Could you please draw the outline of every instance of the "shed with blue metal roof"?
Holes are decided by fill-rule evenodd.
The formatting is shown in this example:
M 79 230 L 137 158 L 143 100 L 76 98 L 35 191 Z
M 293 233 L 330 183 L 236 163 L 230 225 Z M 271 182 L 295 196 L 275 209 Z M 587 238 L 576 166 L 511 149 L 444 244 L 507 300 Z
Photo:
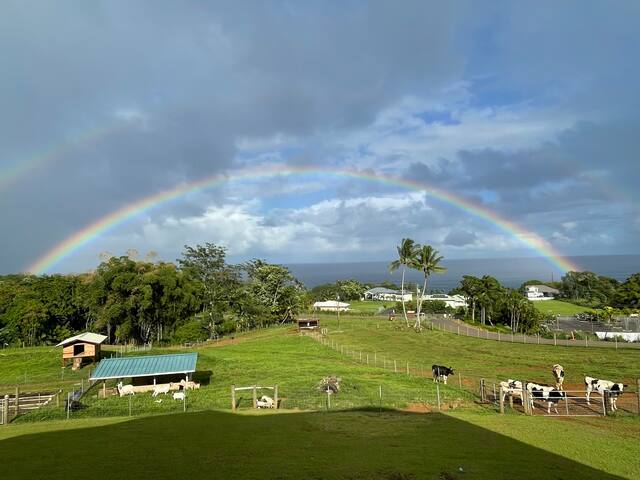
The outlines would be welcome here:
M 197 353 L 181 353 L 179 354 L 153 355 L 145 356 L 123 357 L 103 359 L 91 375 L 90 381 L 104 381 L 114 379 L 122 379 L 126 378 L 139 379 L 145 377 L 153 377 L 155 382 L 155 377 L 180 376 L 190 377 L 196 370 L 197 358 Z

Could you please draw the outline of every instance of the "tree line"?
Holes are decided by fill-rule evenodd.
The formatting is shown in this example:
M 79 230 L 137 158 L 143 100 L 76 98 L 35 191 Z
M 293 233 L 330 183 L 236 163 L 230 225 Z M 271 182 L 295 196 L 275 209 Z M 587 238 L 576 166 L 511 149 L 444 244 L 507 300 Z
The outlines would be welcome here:
M 170 339 L 177 341 L 197 340 L 289 320 L 306 304 L 305 289 L 286 267 L 256 259 L 237 266 L 226 262 L 226 248 L 208 243 L 194 247 L 186 246 L 177 263 L 141 261 L 125 256 L 109 258 L 101 263 L 94 272 L 74 275 L 8 275 L 0 277 L 0 341 L 4 345 L 20 344 L 35 345 L 55 343 L 78 332 L 89 330 L 103 332 L 111 343 L 145 343 Z

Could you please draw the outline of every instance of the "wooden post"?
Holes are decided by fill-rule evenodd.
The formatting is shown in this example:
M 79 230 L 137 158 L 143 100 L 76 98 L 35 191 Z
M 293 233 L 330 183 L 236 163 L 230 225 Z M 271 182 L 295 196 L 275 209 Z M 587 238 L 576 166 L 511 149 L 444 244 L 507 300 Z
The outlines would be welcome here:
M 607 403 L 608 397 L 608 391 L 606 390 L 605 389 L 602 396 L 603 416 L 607 416 L 608 412 L 608 401 Z
M 329 389 L 327 389 L 327 410 L 330 410 L 331 408 L 331 400 L 330 402 L 331 396 L 331 390 Z
M 236 410 L 236 408 L 235 385 L 232 385 L 231 388 L 231 395 L 232 407 L 232 411 L 235 412 Z
M 440 394 L 439 389 L 439 385 L 440 384 L 436 383 L 437 402 L 439 412 L 441 409 Z
M 14 401 L 15 416 L 16 418 L 19 414 L 19 394 L 20 390 L 18 385 L 16 385 L 15 392 L 15 403 Z
M 497 399 L 496 392 L 496 385 L 497 384 L 493 383 L 493 399 L 495 403 Z
M 502 391 L 500 392 L 499 405 L 500 413 L 503 414 L 504 414 L 504 396 L 502 392 Z
M 618 347 L 617 335 L 614 336 L 615 344 L 615 348 L 617 351 Z M 639 412 L 640 414 L 640 409 Z
M 486 379 L 482 378 L 480 380 L 480 392 L 481 402 L 484 403 L 485 401 L 485 380 Z
M 569 416 L 569 410 L 568 399 L 568 395 L 565 391 L 564 396 L 565 394 L 565 399 L 566 415 Z
M 459 388 L 462 388 L 462 377 L 461 372 L 458 372 L 459 384 Z
M 530 406 L 528 396 L 528 391 L 526 388 L 526 381 L 523 381 L 522 384 L 522 396 L 521 394 L 523 408 L 525 415 L 528 415 L 530 410 Z
M 555 331 L 554 334 L 554 346 L 557 346 L 557 337 Z
M 382 388 L 380 384 L 379 389 L 379 410 L 381 413 L 382 405 Z
M 106 380 L 103 380 L 103 398 L 106 398 Z
M 278 396 L 278 385 L 275 385 L 274 390 L 274 401 L 275 403 L 274 408 L 277 409 L 279 408 L 278 403 L 279 403 Z
M 513 396 L 511 392 L 510 392 L 509 396 L 509 400 L 510 408 L 513 409 Z
M 68 392 L 67 396 L 67 400 L 66 411 L 67 409 L 66 416 L 67 420 L 69 420 L 70 415 L 71 397 L 71 392 Z
M 252 391 L 253 395 L 253 408 L 256 409 L 257 407 L 257 390 L 256 385 L 253 385 Z

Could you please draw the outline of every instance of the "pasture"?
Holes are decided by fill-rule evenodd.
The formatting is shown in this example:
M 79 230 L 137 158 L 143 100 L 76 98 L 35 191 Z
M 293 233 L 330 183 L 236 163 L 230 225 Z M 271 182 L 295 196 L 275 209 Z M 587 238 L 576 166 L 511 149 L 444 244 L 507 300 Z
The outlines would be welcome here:
M 501 417 L 475 410 L 448 414 L 421 414 L 398 411 L 369 412 L 365 411 L 319 412 L 237 415 L 216 411 L 127 419 L 91 419 L 12 425 L 0 429 L 0 456 L 3 468 L 17 478 L 40 478 L 44 471 L 48 479 L 70 478 L 81 464 L 90 470 L 91 478 L 179 478 L 386 479 L 511 479 L 568 478 L 595 479 L 634 478 L 639 468 L 637 456 L 638 423 L 629 418 L 595 419 L 590 423 L 508 415 Z
M 532 301 L 533 305 L 540 311 L 544 313 L 548 313 L 553 315 L 570 316 L 585 312 L 591 312 L 592 308 L 581 306 L 558 300 L 546 300 L 544 301 Z
M 8 426 L 0 426 L 0 454 L 5 468 L 19 478 L 37 477 L 45 470 L 49 479 L 66 478 L 74 473 L 78 465 L 90 465 L 97 454 L 94 448 L 81 448 L 86 444 L 100 444 L 100 465 L 90 471 L 94 478 L 110 478 L 125 471 L 127 478 L 173 478 L 187 475 L 193 478 L 330 478 L 341 479 L 374 478 L 388 479 L 539 478 L 634 478 L 640 466 L 637 456 L 637 442 L 640 437 L 640 416 L 620 415 L 607 418 L 564 418 L 526 417 L 517 413 L 497 414 L 492 406 L 475 405 L 472 394 L 458 387 L 457 376 L 451 377 L 449 387 L 440 386 L 444 410 L 436 414 L 434 385 L 431 379 L 364 364 L 358 355 L 345 355 L 297 332 L 290 326 L 255 331 L 219 343 L 186 350 L 199 352 L 198 375 L 203 387 L 187 393 L 187 413 L 182 413 L 183 405 L 166 396 L 157 404 L 150 394 L 121 398 L 97 399 L 93 389 L 82 399 L 87 408 L 71 414 L 71 420 L 64 420 L 63 408 L 48 407 L 22 417 Z M 520 378 L 550 384 L 550 365 L 562 362 L 567 375 L 565 385 L 580 385 L 584 374 L 630 381 L 640 375 L 638 350 L 573 348 L 502 343 L 428 330 L 419 333 L 399 327 L 403 321 L 353 315 L 342 317 L 338 330 L 335 314 L 320 315 L 322 326 L 330 330 L 327 338 L 356 351 L 375 353 L 376 357 L 423 365 L 427 377 L 431 363 L 451 365 L 466 378 Z M 4 350 L 0 368 L 0 380 L 6 385 L 26 373 L 41 385 L 69 387 L 70 383 L 60 384 L 59 349 L 45 348 Z M 279 384 L 283 410 L 255 411 L 249 408 L 250 394 L 241 399 L 240 414 L 230 414 L 230 385 Z M 332 398 L 332 409 L 326 410 L 326 396 L 314 389 L 320 378 L 335 374 L 343 379 L 343 390 Z M 179 346 L 143 352 L 150 354 L 183 351 Z M 73 378 L 64 382 L 73 382 L 87 373 L 84 369 Z M 144 445 L 145 455 L 131 445 Z M 382 402 L 376 396 L 381 386 Z M 133 418 L 128 417 L 131 400 Z

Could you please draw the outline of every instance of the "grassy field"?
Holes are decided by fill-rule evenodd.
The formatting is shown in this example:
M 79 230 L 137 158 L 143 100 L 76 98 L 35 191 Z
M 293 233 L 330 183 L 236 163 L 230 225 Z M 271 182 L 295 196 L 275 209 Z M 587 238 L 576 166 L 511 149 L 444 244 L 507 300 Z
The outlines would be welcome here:
M 567 302 L 556 300 L 547 300 L 545 301 L 536 301 L 532 302 L 538 310 L 544 313 L 549 313 L 554 315 L 567 316 L 571 316 L 579 313 L 592 311 L 591 308 L 579 306 Z
M 386 301 L 388 302 L 370 300 L 366 301 L 361 301 L 353 300 L 347 302 L 350 304 L 349 309 L 349 313 L 372 315 L 377 314 L 380 310 L 384 310 L 388 308 L 395 308 L 397 302 Z
M 565 383 L 583 389 L 583 380 L 585 375 L 601 378 L 616 379 L 633 385 L 640 376 L 640 351 L 632 349 L 614 349 L 550 346 L 491 341 L 436 331 L 426 330 L 419 334 L 410 329 L 398 329 L 403 321 L 390 322 L 384 319 L 350 317 L 341 321 L 340 330 L 333 316 L 324 316 L 321 320 L 322 326 L 329 328 L 329 338 L 347 348 L 372 354 L 376 351 L 378 358 L 385 356 L 387 360 L 396 360 L 399 365 L 421 365 L 427 371 L 433 363 L 451 366 L 464 377 L 483 377 L 489 379 L 503 379 L 512 378 L 549 383 L 553 381 L 550 371 L 553 364 L 560 363 L 565 367 Z
M 93 478 L 110 478 L 119 474 L 131 478 L 226 478 L 437 479 L 586 478 L 636 478 L 640 467 L 636 449 L 640 434 L 640 416 L 556 419 L 508 413 L 500 417 L 491 407 L 475 405 L 470 394 L 458 388 L 455 375 L 449 387 L 441 387 L 443 413 L 423 414 L 435 410 L 434 384 L 429 379 L 392 372 L 391 362 L 411 362 L 413 373 L 419 364 L 427 373 L 432 363 L 449 364 L 466 378 L 520 378 L 550 383 L 550 366 L 558 361 L 566 367 L 568 385 L 581 384 L 583 373 L 631 381 L 640 375 L 640 351 L 573 348 L 500 343 L 428 330 L 421 333 L 395 328 L 399 323 L 373 317 L 344 316 L 338 329 L 334 315 L 321 315 L 321 325 L 329 329 L 328 339 L 358 353 L 348 356 L 296 333 L 291 327 L 267 329 L 196 349 L 201 389 L 188 394 L 187 413 L 182 413 L 182 404 L 167 397 L 156 404 L 149 394 L 132 397 L 132 415 L 145 414 L 137 418 L 127 418 L 130 398 L 96 399 L 93 390 L 82 400 L 86 407 L 64 422 L 62 408 L 42 409 L 0 429 L 0 456 L 3 468 L 18 478 L 39 478 L 46 470 L 48 479 L 66 478 L 77 473 L 78 465 L 85 465 Z M 0 379 L 13 379 L 27 371 L 27 377 L 55 383 L 60 373 L 58 349 L 5 350 L 0 365 Z M 267 412 L 242 409 L 240 414 L 230 414 L 230 385 L 279 384 L 284 410 Z M 332 410 L 326 411 L 326 396 L 314 389 L 318 381 L 329 374 L 343 378 L 343 391 L 332 398 Z M 385 362 L 388 368 L 361 364 L 359 351 Z M 183 349 L 171 348 L 145 353 L 167 353 Z M 250 405 L 249 392 L 241 400 L 242 407 Z M 377 397 L 382 386 L 383 402 Z
M 0 454 L 3 470 L 15 478 L 41 478 L 44 471 L 48 479 L 64 479 L 77 475 L 80 468 L 93 478 L 177 478 L 384 479 L 511 479 L 570 478 L 591 479 L 638 478 L 637 424 L 627 419 L 598 419 L 590 423 L 508 415 L 502 417 L 477 411 L 430 415 L 393 411 L 374 412 L 358 411 L 323 413 L 292 413 L 239 415 L 213 411 L 132 419 L 95 419 L 0 427 Z

